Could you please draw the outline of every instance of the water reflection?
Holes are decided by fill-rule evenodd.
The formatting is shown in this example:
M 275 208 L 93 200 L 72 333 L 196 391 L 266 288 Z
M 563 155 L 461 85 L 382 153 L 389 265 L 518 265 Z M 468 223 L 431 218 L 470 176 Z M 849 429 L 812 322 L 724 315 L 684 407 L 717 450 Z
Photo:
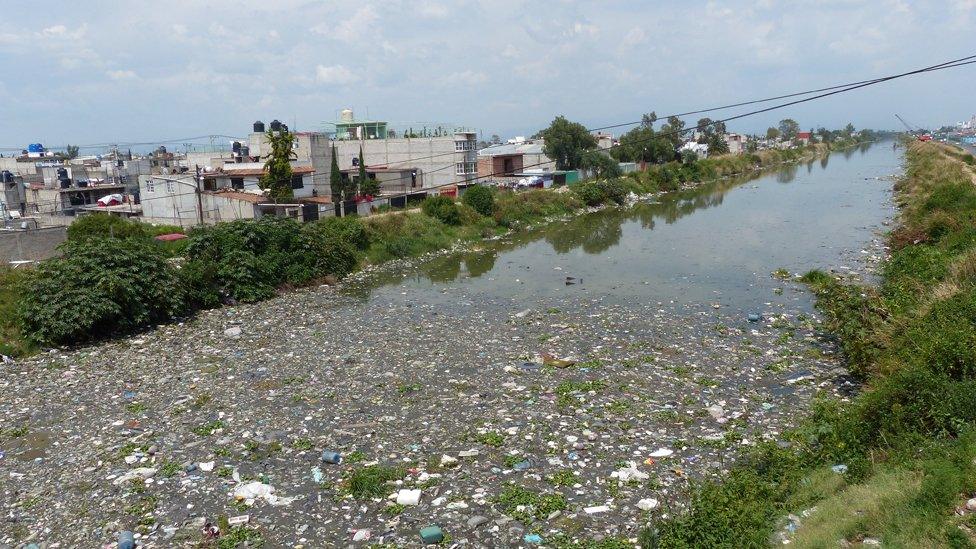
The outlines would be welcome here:
M 598 278 L 620 282 L 645 285 L 647 280 L 679 282 L 692 276 L 699 281 L 711 280 L 705 291 L 714 291 L 715 284 L 742 284 L 741 273 L 766 269 L 765 262 L 779 262 L 768 270 L 783 266 L 800 254 L 824 254 L 823 250 L 849 235 L 821 230 L 824 242 L 802 241 L 803 247 L 794 244 L 814 227 L 820 227 L 828 217 L 837 216 L 829 226 L 840 232 L 843 227 L 855 227 L 844 215 L 859 215 L 853 210 L 836 211 L 831 193 L 844 192 L 840 187 L 816 186 L 803 191 L 775 191 L 773 187 L 761 184 L 741 195 L 736 193 L 735 206 L 719 210 L 717 215 L 696 217 L 698 222 L 669 231 L 667 238 L 651 238 L 649 233 L 671 226 L 689 215 L 723 205 L 732 190 L 760 178 L 787 186 L 797 180 L 800 164 L 784 166 L 774 174 L 745 176 L 712 182 L 697 188 L 658 197 L 658 202 L 642 203 L 628 209 L 611 209 L 579 216 L 568 221 L 486 244 L 484 249 L 440 257 L 403 271 L 376 274 L 363 284 L 344 286 L 344 294 L 366 300 L 372 292 L 390 284 L 415 290 L 433 286 L 441 293 L 451 290 L 449 285 L 478 283 L 480 290 L 501 295 L 513 292 L 530 297 L 562 285 L 558 276 L 586 276 L 586 287 L 596 291 Z M 854 164 L 832 167 L 836 174 L 823 180 L 842 185 L 848 171 L 858 169 Z M 829 155 L 805 163 L 807 180 L 816 169 L 826 170 L 831 160 Z M 588 256 L 600 256 L 600 260 L 584 261 L 572 257 L 579 252 Z M 854 148 L 843 152 L 845 160 L 852 157 Z M 864 155 L 869 146 L 856 148 Z M 678 291 L 691 289 L 683 285 Z

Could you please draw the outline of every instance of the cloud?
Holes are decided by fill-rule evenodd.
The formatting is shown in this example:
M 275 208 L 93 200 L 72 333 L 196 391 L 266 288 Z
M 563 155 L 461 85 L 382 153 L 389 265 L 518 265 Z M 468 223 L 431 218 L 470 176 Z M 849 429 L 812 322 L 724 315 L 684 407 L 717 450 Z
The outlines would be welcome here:
M 447 7 L 441 4 L 431 2 L 427 1 L 420 4 L 418 10 L 419 14 L 424 17 L 436 19 L 443 19 L 449 16 L 449 11 Z
M 488 77 L 485 73 L 478 71 L 473 71 L 469 69 L 464 71 L 456 72 L 450 74 L 442 79 L 442 82 L 446 85 L 459 84 L 467 86 L 482 84 L 488 81 Z
M 106 75 L 111 79 L 117 81 L 130 80 L 134 80 L 138 78 L 137 74 L 131 70 L 109 70 L 111 71 L 106 71 Z
M 626 47 L 632 47 L 646 42 L 647 36 L 643 29 L 636 27 L 632 27 L 622 39 L 622 45 Z
M 372 38 L 371 33 L 374 24 L 379 18 L 373 7 L 369 5 L 365 5 L 356 10 L 353 15 L 343 20 L 336 26 L 332 27 L 326 24 L 320 24 L 311 28 L 312 32 L 345 42 L 352 42 L 361 41 Z
M 318 65 L 316 68 L 316 81 L 323 84 L 344 85 L 358 81 L 359 77 L 343 65 L 338 65 L 328 66 Z
M 58 24 L 42 29 L 38 34 L 41 38 L 56 39 L 77 40 L 82 38 L 85 36 L 87 29 L 87 25 L 82 25 L 72 32 L 64 24 Z

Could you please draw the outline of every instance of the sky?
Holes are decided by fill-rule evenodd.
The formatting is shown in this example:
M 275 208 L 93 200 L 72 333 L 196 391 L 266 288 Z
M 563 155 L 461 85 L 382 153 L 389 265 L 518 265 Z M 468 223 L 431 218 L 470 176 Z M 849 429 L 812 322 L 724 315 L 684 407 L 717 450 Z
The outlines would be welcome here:
M 363 117 L 419 126 L 438 122 L 476 128 L 485 136 L 531 135 L 559 114 L 592 127 L 636 121 L 649 110 L 661 115 L 894 74 L 976 53 L 976 0 L 760 0 L 717 2 L 629 0 L 357 0 L 191 0 L 91 2 L 43 1 L 5 6 L 0 25 L 0 148 L 22 148 L 33 141 L 49 145 L 166 141 L 213 134 L 245 137 L 255 120 L 280 119 L 295 130 L 323 130 L 347 106 Z M 759 132 L 788 116 L 804 127 L 900 128 L 894 112 L 915 124 L 935 126 L 970 118 L 975 112 L 976 65 L 904 79 L 730 123 L 730 131 Z M 742 110 L 710 114 L 716 119 Z

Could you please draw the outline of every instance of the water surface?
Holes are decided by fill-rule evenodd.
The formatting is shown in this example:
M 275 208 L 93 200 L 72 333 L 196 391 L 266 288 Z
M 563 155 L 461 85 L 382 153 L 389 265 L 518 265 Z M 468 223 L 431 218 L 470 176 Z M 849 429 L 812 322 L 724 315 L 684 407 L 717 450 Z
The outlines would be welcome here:
M 718 304 L 738 310 L 761 310 L 771 302 L 806 300 L 790 292 L 778 293 L 784 284 L 769 274 L 780 267 L 798 273 L 815 268 L 849 268 L 892 212 L 890 202 L 891 176 L 900 170 L 898 153 L 889 142 L 830 155 L 809 163 L 794 165 L 757 177 L 722 180 L 694 190 L 660 197 L 657 202 L 588 214 L 492 244 L 479 251 L 438 258 L 409 271 L 379 275 L 365 288 L 376 297 L 441 302 L 459 298 L 475 301 L 518 300 L 529 306 L 572 294 L 603 299 Z

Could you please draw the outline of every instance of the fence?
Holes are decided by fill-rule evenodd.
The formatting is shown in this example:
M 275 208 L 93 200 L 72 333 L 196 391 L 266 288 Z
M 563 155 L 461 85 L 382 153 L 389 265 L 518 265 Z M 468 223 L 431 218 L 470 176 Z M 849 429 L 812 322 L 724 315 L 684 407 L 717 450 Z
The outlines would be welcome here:
M 57 247 L 66 240 L 66 227 L 48 227 L 39 229 L 17 230 L 6 230 L 0 231 L 0 260 L 5 264 L 17 261 L 40 261 L 57 255 Z

